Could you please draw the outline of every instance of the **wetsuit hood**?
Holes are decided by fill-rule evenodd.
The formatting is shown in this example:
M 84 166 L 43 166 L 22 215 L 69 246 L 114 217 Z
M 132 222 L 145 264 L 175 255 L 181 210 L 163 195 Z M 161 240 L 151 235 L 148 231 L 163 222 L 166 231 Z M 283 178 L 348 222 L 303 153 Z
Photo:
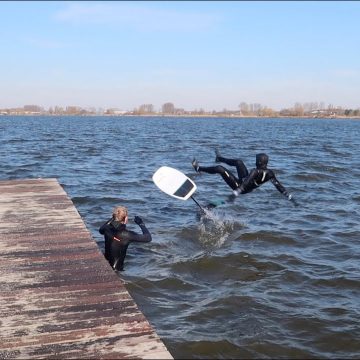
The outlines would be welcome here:
M 256 167 L 259 169 L 265 169 L 267 168 L 268 160 L 269 158 L 267 154 L 263 153 L 258 153 L 260 154 L 256 154 Z

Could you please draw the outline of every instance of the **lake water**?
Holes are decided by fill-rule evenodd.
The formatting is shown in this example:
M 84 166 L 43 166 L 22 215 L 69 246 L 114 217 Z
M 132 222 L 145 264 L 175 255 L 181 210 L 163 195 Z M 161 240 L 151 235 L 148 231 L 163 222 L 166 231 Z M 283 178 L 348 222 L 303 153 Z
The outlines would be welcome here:
M 175 358 L 360 358 L 360 221 L 360 121 L 336 119 L 249 119 L 219 118 L 115 117 L 15 117 L 1 116 L 0 121 L 1 147 L 0 179 L 57 178 L 74 203 L 99 246 L 103 250 L 103 238 L 98 232 L 99 226 L 108 219 L 114 205 L 128 206 L 131 220 L 136 214 L 142 217 L 154 238 L 150 244 L 130 245 L 124 271 L 119 274 L 137 303 Z M 194 197 L 202 205 L 210 199 L 225 199 L 232 192 L 218 175 L 196 174 L 190 164 L 194 156 L 204 165 L 214 164 L 214 150 L 217 146 L 224 157 L 241 157 L 249 169 L 255 166 L 255 153 L 265 152 L 270 156 L 269 167 L 274 170 L 279 180 L 294 196 L 300 205 L 296 208 L 269 183 L 200 218 L 195 202 L 174 199 L 161 192 L 152 182 L 152 175 L 162 165 L 174 167 L 185 173 L 195 181 L 198 187 Z M 137 225 L 130 221 L 128 228 L 138 231 Z

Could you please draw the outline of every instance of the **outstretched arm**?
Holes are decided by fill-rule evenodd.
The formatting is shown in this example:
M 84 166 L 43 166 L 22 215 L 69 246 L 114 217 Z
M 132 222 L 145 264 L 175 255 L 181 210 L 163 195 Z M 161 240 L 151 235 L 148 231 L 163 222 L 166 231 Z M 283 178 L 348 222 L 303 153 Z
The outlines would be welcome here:
M 279 182 L 275 176 L 275 174 L 271 179 L 272 184 L 273 184 L 278 191 L 282 194 L 286 196 L 290 195 L 289 194 L 283 185 Z
M 292 201 L 295 205 L 298 205 L 294 198 L 293 198 L 292 194 L 287 191 L 285 187 L 281 184 L 273 173 L 272 174 L 271 181 L 277 190 L 282 194 L 287 197 L 287 199 Z

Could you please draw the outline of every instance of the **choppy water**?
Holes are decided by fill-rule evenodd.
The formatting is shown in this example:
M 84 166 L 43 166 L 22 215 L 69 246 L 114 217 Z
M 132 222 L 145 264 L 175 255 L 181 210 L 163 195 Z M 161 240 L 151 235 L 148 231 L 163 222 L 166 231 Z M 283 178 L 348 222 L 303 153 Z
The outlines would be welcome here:
M 104 242 L 97 228 L 110 216 L 113 206 L 121 204 L 129 208 L 130 216 L 139 215 L 144 219 L 153 236 L 153 242 L 145 245 L 130 245 L 124 271 L 120 276 L 126 281 L 128 289 L 175 358 L 360 358 L 360 236 L 359 215 L 360 193 L 360 120 L 285 119 L 144 118 L 82 117 L 4 117 L 0 119 L 1 149 L 0 178 L 5 179 L 56 177 L 72 199 L 88 227 L 101 248 Z M 284 186 L 293 193 L 300 205 L 295 207 L 277 192 L 270 183 L 200 218 L 195 202 L 176 200 L 160 192 L 151 181 L 152 174 L 162 165 L 174 166 L 195 180 L 198 188 L 194 198 L 204 205 L 208 199 L 225 199 L 231 192 L 218 175 L 194 174 L 190 163 L 194 155 L 204 164 L 214 164 L 214 147 L 218 147 L 224 156 L 242 158 L 250 169 L 254 166 L 256 152 L 267 152 L 270 157 L 269 167 L 273 169 Z M 137 230 L 137 226 L 130 223 L 129 228 Z

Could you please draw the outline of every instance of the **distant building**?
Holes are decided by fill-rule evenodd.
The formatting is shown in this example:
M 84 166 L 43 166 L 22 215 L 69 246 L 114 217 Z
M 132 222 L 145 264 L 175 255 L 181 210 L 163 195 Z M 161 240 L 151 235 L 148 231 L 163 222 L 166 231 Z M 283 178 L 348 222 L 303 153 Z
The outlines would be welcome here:
M 118 116 L 123 115 L 129 112 L 126 112 L 128 111 L 118 109 L 116 108 L 109 108 L 111 109 L 107 109 L 104 114 L 107 115 L 116 115 Z
M 23 113 L 26 114 L 40 114 L 44 112 L 44 109 L 41 107 L 37 105 L 26 105 L 24 106 L 23 107 Z

